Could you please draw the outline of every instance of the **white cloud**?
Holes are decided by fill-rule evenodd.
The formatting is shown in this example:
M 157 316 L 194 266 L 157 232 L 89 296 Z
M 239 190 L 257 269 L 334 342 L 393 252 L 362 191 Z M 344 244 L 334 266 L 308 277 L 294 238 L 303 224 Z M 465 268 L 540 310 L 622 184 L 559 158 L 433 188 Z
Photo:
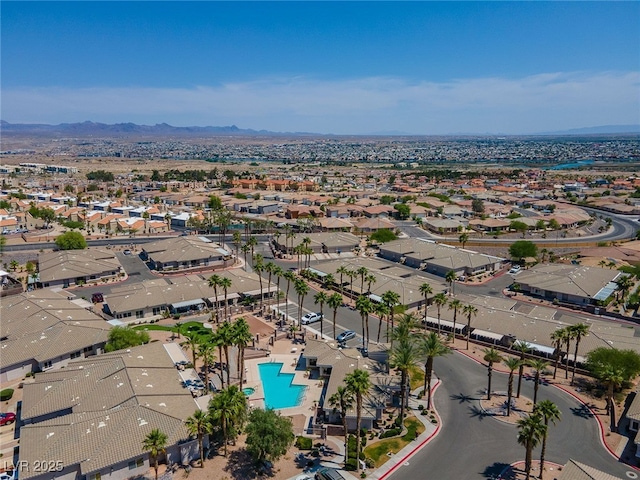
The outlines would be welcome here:
M 399 78 L 379 77 L 343 80 L 322 80 L 304 77 L 263 79 L 249 82 L 190 88 L 100 87 L 75 89 L 50 87 L 5 89 L 2 93 L 2 118 L 8 122 L 53 123 L 89 120 L 111 123 L 129 121 L 148 124 L 165 122 L 175 125 L 237 125 L 243 128 L 267 129 L 277 131 L 306 131 L 324 133 L 365 133 L 384 130 L 404 131 L 419 134 L 440 134 L 462 132 L 525 133 L 598 125 L 640 123 L 640 72 L 574 72 L 570 73 L 547 73 L 515 79 L 499 78 L 460 79 L 442 83 L 428 82 L 410 82 Z

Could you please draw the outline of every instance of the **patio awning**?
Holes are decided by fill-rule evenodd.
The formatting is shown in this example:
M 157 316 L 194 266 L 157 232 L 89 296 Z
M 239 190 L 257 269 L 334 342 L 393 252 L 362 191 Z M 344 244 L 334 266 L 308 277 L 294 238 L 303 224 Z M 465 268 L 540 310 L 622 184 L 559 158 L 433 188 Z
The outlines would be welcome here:
M 477 329 L 474 329 L 471 333 L 472 336 L 485 338 L 497 341 L 501 341 L 504 336 L 504 334 Z
M 201 299 L 196 299 L 192 300 L 184 301 L 173 303 L 169 306 L 174 309 L 183 308 L 193 306 L 203 305 L 204 307 L 205 302 Z
M 543 345 L 533 343 L 529 342 L 526 342 L 531 350 L 536 350 L 536 351 L 550 355 L 553 355 L 555 352 L 555 348 Z

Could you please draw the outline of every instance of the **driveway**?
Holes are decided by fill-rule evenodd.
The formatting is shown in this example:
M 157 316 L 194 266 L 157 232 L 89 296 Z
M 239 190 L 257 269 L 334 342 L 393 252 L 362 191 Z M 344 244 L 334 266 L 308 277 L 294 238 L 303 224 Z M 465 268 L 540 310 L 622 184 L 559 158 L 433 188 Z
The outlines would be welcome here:
M 451 478 L 468 479 L 483 479 L 492 478 L 513 462 L 524 460 L 525 450 L 516 441 L 517 430 L 514 426 L 484 415 L 480 407 L 479 399 L 487 383 L 487 369 L 459 353 L 435 360 L 435 370 L 443 382 L 435 394 L 435 405 L 442 419 L 442 428 L 438 436 L 410 460 L 409 464 L 401 467 L 390 478 L 398 480 L 412 478 L 437 479 Z M 622 478 L 627 478 L 625 472 L 633 470 L 611 456 L 600 443 L 597 421 L 573 398 L 554 387 L 541 385 L 538 399 L 548 399 L 554 402 L 562 412 L 562 419 L 556 426 L 550 425 L 546 458 L 550 462 L 564 464 L 571 458 Z M 508 376 L 494 371 L 492 390 L 506 390 Z M 531 381 L 523 381 L 522 388 L 523 395 L 533 398 L 533 385 Z M 539 458 L 539 448 L 534 451 L 534 458 Z M 553 478 L 549 472 L 548 477 Z

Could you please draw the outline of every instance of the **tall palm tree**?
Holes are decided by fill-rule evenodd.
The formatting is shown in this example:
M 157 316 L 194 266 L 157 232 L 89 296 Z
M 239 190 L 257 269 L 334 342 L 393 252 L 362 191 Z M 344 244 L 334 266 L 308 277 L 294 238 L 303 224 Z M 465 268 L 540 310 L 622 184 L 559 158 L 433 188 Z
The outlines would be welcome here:
M 616 431 L 615 415 L 615 410 L 614 391 L 622 385 L 624 381 L 623 373 L 621 369 L 616 368 L 612 366 L 605 366 L 598 374 L 599 379 L 602 381 L 607 388 L 607 412 L 610 417 L 610 430 L 614 432 Z
M 590 326 L 584 323 L 579 323 L 571 326 L 569 328 L 575 341 L 574 359 L 573 363 L 571 383 L 569 384 L 573 385 L 574 383 L 577 361 L 579 346 L 581 339 L 588 334 Z
M 329 296 L 322 290 L 314 295 L 314 304 L 320 304 L 320 313 L 321 317 L 320 322 L 321 340 L 324 337 L 323 332 L 323 325 L 324 321 L 323 308 L 324 304 L 327 303 Z
M 569 367 L 568 363 L 569 361 L 570 344 L 574 337 L 574 334 L 570 326 L 565 327 L 566 333 L 564 338 L 566 350 L 565 365 L 565 379 L 568 379 Z
M 306 282 L 302 279 L 297 278 L 294 284 L 294 289 L 298 297 L 298 308 L 299 312 L 298 319 L 298 325 L 301 326 L 301 321 L 303 308 L 303 304 L 304 298 L 309 291 L 309 287 Z
M 191 351 L 192 355 L 192 362 L 193 368 L 196 368 L 196 361 L 198 354 L 198 347 L 201 342 L 200 337 L 193 333 L 185 333 L 185 341 L 180 344 L 180 347 L 187 348 Z
M 369 274 L 369 270 L 366 267 L 362 266 L 356 270 L 356 274 L 361 277 L 361 289 L 360 293 L 362 294 L 364 291 L 364 285 L 365 277 Z
M 534 406 L 534 412 L 540 415 L 543 419 L 545 427 L 542 437 L 542 442 L 540 460 L 540 468 L 539 479 L 543 478 L 545 455 L 549 424 L 550 420 L 555 425 L 557 421 L 561 420 L 561 413 L 557 406 L 551 400 L 543 400 Z
M 521 361 L 516 358 L 510 357 L 502 361 L 509 370 L 508 385 L 507 395 L 508 393 L 507 412 L 507 416 L 510 416 L 511 412 L 511 402 L 513 395 L 513 384 L 514 374 L 515 370 L 520 367 Z
M 530 367 L 534 370 L 534 392 L 533 405 L 535 406 L 537 402 L 537 397 L 540 381 L 540 377 L 541 373 L 550 363 L 543 360 L 535 359 L 527 362 Z
M 347 273 L 348 278 L 349 276 L 349 280 L 350 288 L 349 286 L 350 294 L 353 298 L 355 298 L 355 294 L 353 290 L 353 279 L 358 275 L 356 270 L 348 270 Z
M 440 325 L 441 317 L 441 308 L 447 305 L 448 301 L 445 292 L 440 292 L 434 296 L 433 301 L 437 308 L 438 328 L 438 335 L 441 331 L 441 323 Z
M 144 439 L 142 448 L 144 452 L 149 452 L 150 460 L 153 459 L 153 463 L 155 474 L 155 480 L 158 480 L 158 459 L 159 455 L 165 453 L 168 440 L 168 436 L 158 429 L 153 429 Z
M 203 439 L 205 434 L 211 434 L 213 430 L 213 426 L 207 414 L 199 409 L 194 412 L 194 414 L 186 419 L 185 424 L 190 436 L 193 436 L 197 437 L 200 456 L 200 464 L 201 468 L 204 468 L 205 457 L 204 456 Z
M 616 290 L 622 294 L 622 301 L 626 296 L 628 291 L 633 287 L 634 283 L 630 277 L 625 274 L 615 281 L 616 285 Z M 615 298 L 619 300 L 618 293 Z
M 382 301 L 389 307 L 390 311 L 390 317 L 391 323 L 388 322 L 386 332 L 387 341 L 390 341 L 389 328 L 389 324 L 393 330 L 394 326 L 394 319 L 395 307 L 399 304 L 400 296 L 395 291 L 389 290 L 382 294 Z
M 410 338 L 399 340 L 390 352 L 390 367 L 398 369 L 401 373 L 401 401 L 400 420 L 401 418 L 400 428 L 402 428 L 402 423 L 404 420 L 404 414 L 407 396 L 407 387 L 409 370 L 417 363 L 419 351 L 416 347 L 415 343 L 410 340 Z
M 277 266 L 275 263 L 271 262 L 267 262 L 265 265 L 265 270 L 268 274 L 267 283 L 267 294 L 271 289 L 271 283 L 272 275 L 275 273 Z
M 235 436 L 237 429 L 243 422 L 246 416 L 247 408 L 246 396 L 236 385 L 231 385 L 214 396 L 210 402 L 209 407 L 209 414 L 211 419 L 222 428 L 224 447 L 224 456 L 227 457 L 227 447 L 228 441 L 231 436 Z
M 221 278 L 218 274 L 214 274 L 208 278 L 208 286 L 214 290 L 215 303 L 214 308 L 215 306 L 215 311 L 216 323 L 219 323 L 219 307 L 218 288 L 220 285 Z
M 341 295 L 337 293 L 334 293 L 328 297 L 327 302 L 328 306 L 333 310 L 333 316 L 332 320 L 333 330 L 333 338 L 336 339 L 336 323 L 337 309 L 342 306 L 343 300 Z
M 379 325 L 376 343 L 380 344 L 380 338 L 382 327 L 382 323 L 385 318 L 390 314 L 389 306 L 385 303 L 381 302 L 377 302 L 374 306 L 374 310 L 376 315 L 378 315 L 379 319 Z
M 357 369 L 346 375 L 344 381 L 349 391 L 355 396 L 356 402 L 356 458 L 357 471 L 359 474 L 360 468 L 360 463 L 359 461 L 361 449 L 361 422 L 363 402 L 363 398 L 369 391 L 372 385 L 369 374 L 366 370 Z
M 340 293 L 343 297 L 344 293 L 344 285 L 343 276 L 347 274 L 349 270 L 348 269 L 345 265 L 341 265 L 336 271 L 336 273 L 340 275 Z
M 421 284 L 419 288 L 420 293 L 423 295 L 424 299 L 424 327 L 426 330 L 427 326 L 427 314 L 428 300 L 428 296 L 433 293 L 433 290 L 429 283 L 424 282 L 426 283 Z
M 240 386 L 242 387 L 244 380 L 245 361 L 244 356 L 246 348 L 253 339 L 249 324 L 247 322 L 244 317 L 240 317 L 232 324 L 232 336 L 233 344 L 238 347 L 238 354 L 237 369 L 239 373 Z
M 344 439 L 345 451 L 344 462 L 346 467 L 348 456 L 348 439 L 347 416 L 348 411 L 353 408 L 354 398 L 354 394 L 348 387 L 340 385 L 337 388 L 335 393 L 329 397 L 328 401 L 334 412 L 339 411 L 344 431 Z
M 203 360 L 205 373 L 205 393 L 208 393 L 209 389 L 209 368 L 215 359 L 214 350 L 215 345 L 210 342 L 206 341 L 198 344 L 198 351 L 197 355 Z
M 230 309 L 228 303 L 228 291 L 232 284 L 232 280 L 227 277 L 221 277 L 219 284 L 223 289 L 224 295 L 224 313 L 225 319 L 229 319 L 230 315 L 229 314 Z
M 473 316 L 477 316 L 478 310 L 476 307 L 470 304 L 468 304 L 463 307 L 463 313 L 467 316 L 467 320 L 466 343 L 466 349 L 469 350 L 469 345 L 471 326 L 471 319 Z
M 273 273 L 276 277 L 277 292 L 276 293 L 277 300 L 276 309 L 277 316 L 279 316 L 280 296 L 280 281 L 281 279 L 284 275 L 284 270 L 278 265 L 277 264 L 273 272 Z
M 461 244 L 462 244 L 462 248 L 464 249 L 466 243 L 468 242 L 469 238 L 469 234 L 467 233 L 464 233 L 460 234 L 458 239 Z
M 252 259 L 254 256 L 255 247 L 257 246 L 257 239 L 255 236 L 251 236 L 246 242 L 247 245 L 249 245 Z
M 366 348 L 368 348 L 369 338 L 369 315 L 374 309 L 373 303 L 371 301 L 368 297 L 364 295 L 359 295 L 356 301 L 356 308 L 360 314 L 362 323 L 363 345 Z
M 546 433 L 546 427 L 540 414 L 535 413 L 517 421 L 518 434 L 517 439 L 518 443 L 524 446 L 526 451 L 525 460 L 525 464 L 526 480 L 530 479 L 530 475 L 532 464 L 532 458 L 533 450 L 539 443 Z
M 448 284 L 449 283 L 452 297 L 453 296 L 455 296 L 454 285 L 455 285 L 455 281 L 457 277 L 455 271 L 451 270 L 450 271 L 449 270 L 445 276 L 445 279 Z
M 291 270 L 287 270 L 284 274 L 283 277 L 286 279 L 287 283 L 285 299 L 285 302 L 288 302 L 289 294 L 290 287 L 291 283 L 295 283 L 297 277 L 296 276 Z M 286 308 L 286 303 L 285 306 Z
M 442 356 L 451 353 L 451 349 L 442 342 L 438 334 L 434 332 L 430 332 L 430 333 L 419 338 L 419 351 L 422 356 L 426 357 L 425 366 L 424 393 L 426 391 L 427 399 L 427 409 L 431 409 L 432 398 L 431 385 L 431 380 L 433 369 L 433 365 L 435 357 Z
M 550 336 L 551 341 L 554 348 L 554 366 L 553 379 L 556 379 L 558 364 L 562 356 L 562 352 L 561 349 L 565 342 L 565 337 L 567 333 L 566 329 L 562 328 L 554 331 Z
M 464 307 L 463 306 L 462 302 L 458 299 L 453 298 L 448 304 L 448 308 L 449 310 L 453 310 L 454 314 L 453 319 L 453 332 L 452 332 L 454 340 L 454 345 L 455 343 L 456 331 L 456 325 L 457 315 L 458 311 L 462 309 Z
M 235 247 L 236 253 L 236 259 L 238 258 L 240 249 L 242 242 L 242 237 L 240 231 L 235 230 L 237 231 L 234 231 L 232 236 L 233 238 L 233 243 Z
M 518 374 L 518 379 L 517 392 L 516 397 L 520 399 L 521 386 L 523 375 L 525 363 L 525 355 L 530 349 L 530 344 L 524 341 L 515 341 L 511 348 L 516 351 L 520 353 L 520 363 Z
M 375 275 L 373 274 L 368 274 L 365 278 L 365 280 L 367 284 L 367 293 L 371 293 L 371 286 L 375 284 L 377 281 L 377 279 Z
M 247 259 L 248 253 L 249 253 L 251 249 L 250 245 L 246 244 L 242 245 L 240 249 L 244 256 L 245 268 L 245 272 L 247 269 L 248 263 Z
M 253 257 L 253 269 L 258 275 L 260 290 L 260 308 L 262 311 L 264 299 L 263 290 L 263 282 L 262 273 L 265 269 L 265 265 L 263 260 L 263 256 L 260 254 L 255 254 Z M 256 237 L 251 237 L 254 238 Z
M 488 380 L 487 399 L 490 400 L 491 398 L 491 390 L 492 376 L 493 364 L 502 361 L 502 357 L 499 351 L 492 347 L 483 350 L 484 355 L 483 359 L 489 364 L 487 365 L 488 371 Z
M 331 289 L 335 283 L 335 279 L 334 275 L 329 273 L 324 276 L 323 280 L 323 284 L 324 288 Z
M 223 369 L 224 361 L 224 355 L 223 344 L 225 340 L 223 337 L 225 334 L 224 329 L 222 332 L 219 327 L 215 332 L 214 330 L 211 340 L 211 345 L 218 349 L 218 356 L 220 364 L 220 374 L 221 386 L 223 390 L 225 386 L 224 367 Z
M 230 385 L 230 365 L 229 346 L 233 345 L 234 339 L 234 335 L 233 328 L 230 322 L 225 320 L 218 328 L 216 332 L 218 340 L 224 353 L 225 360 L 225 364 L 224 371 L 226 371 L 227 380 L 227 384 Z

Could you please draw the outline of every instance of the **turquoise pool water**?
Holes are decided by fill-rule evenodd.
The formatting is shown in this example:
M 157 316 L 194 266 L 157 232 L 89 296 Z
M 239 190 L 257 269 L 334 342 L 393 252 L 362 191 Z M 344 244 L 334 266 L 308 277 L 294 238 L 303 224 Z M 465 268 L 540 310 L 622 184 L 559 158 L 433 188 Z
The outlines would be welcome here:
M 263 363 L 258 365 L 265 398 L 265 405 L 267 408 L 280 409 L 298 406 L 302 401 L 305 389 L 305 385 L 297 385 L 292 383 L 295 374 L 285 373 L 281 373 L 282 363 Z

